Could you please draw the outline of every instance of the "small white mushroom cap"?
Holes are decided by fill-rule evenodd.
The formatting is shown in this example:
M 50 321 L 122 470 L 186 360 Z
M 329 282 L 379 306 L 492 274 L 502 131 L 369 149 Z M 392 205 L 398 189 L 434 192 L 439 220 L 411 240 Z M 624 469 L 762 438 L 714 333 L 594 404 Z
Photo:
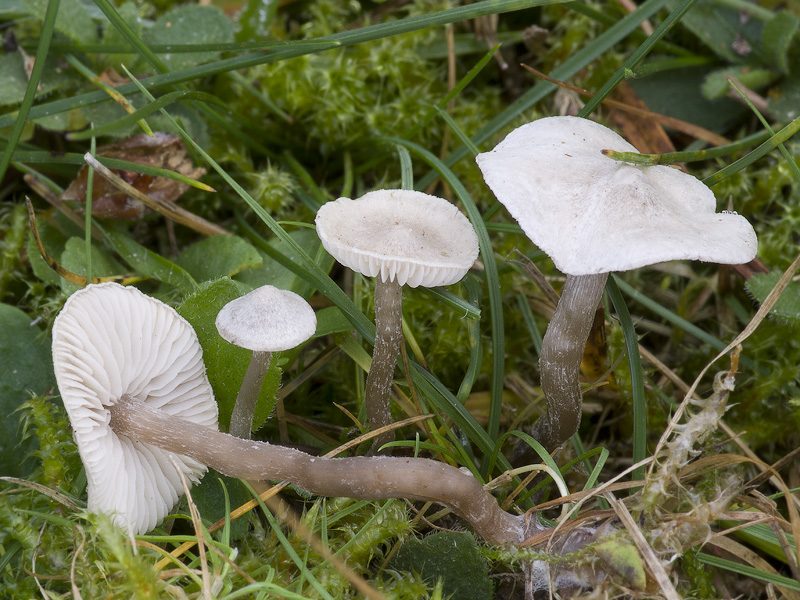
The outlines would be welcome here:
M 317 233 L 324 247 L 337 261 L 355 271 L 370 277 L 380 277 L 383 282 L 397 281 L 400 285 L 431 287 L 450 285 L 462 279 L 478 256 L 478 238 L 468 219 L 452 204 L 444 199 L 419 192 L 404 190 L 375 190 L 358 199 L 340 198 L 321 207 L 316 216 Z
M 730 264 L 746 263 L 756 257 L 757 241 L 753 227 L 742 217 L 732 213 L 717 213 L 714 193 L 694 177 L 668 166 L 642 166 L 616 161 L 603 155 L 603 149 L 625 152 L 637 152 L 636 148 L 608 128 L 586 119 L 574 117 L 548 117 L 522 126 L 513 131 L 491 151 L 479 155 L 476 160 L 488 185 L 533 242 L 551 257 L 557 268 L 566 274 L 581 275 L 628 270 L 667 260 L 684 259 Z
M 111 283 L 89 285 L 68 298 L 53 327 L 53 359 L 57 383 L 71 422 L 76 442 L 87 474 L 89 511 L 111 513 L 119 526 L 141 533 L 151 530 L 169 513 L 184 490 L 175 463 L 189 481 L 196 483 L 207 469 L 198 462 L 116 434 L 109 426 L 110 415 L 107 409 L 126 394 L 173 415 L 217 430 L 217 406 L 205 372 L 201 348 L 193 328 L 172 308 L 134 288 Z
M 317 323 L 315 313 L 307 301 L 297 294 L 268 285 L 264 285 L 226 304 L 220 311 L 216 319 L 216 326 L 221 336 L 227 341 L 239 347 L 260 352 L 273 352 L 287 350 L 295 347 L 307 340 L 315 333 Z

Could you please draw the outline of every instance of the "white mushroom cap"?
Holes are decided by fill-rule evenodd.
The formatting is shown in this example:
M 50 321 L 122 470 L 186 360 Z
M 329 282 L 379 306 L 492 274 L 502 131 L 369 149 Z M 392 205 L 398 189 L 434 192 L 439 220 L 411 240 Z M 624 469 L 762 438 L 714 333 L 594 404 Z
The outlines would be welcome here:
M 111 513 L 119 526 L 143 533 L 153 528 L 167 515 L 184 491 L 171 456 L 189 481 L 197 482 L 207 468 L 198 462 L 116 434 L 109 426 L 110 415 L 107 409 L 125 395 L 134 397 L 156 408 L 207 427 L 217 429 L 217 406 L 205 372 L 200 344 L 192 327 L 170 307 L 134 288 L 110 283 L 89 286 L 75 293 L 68 299 L 53 326 L 53 359 L 57 383 L 71 422 L 76 442 L 87 474 L 89 511 Z
M 743 217 L 730 213 L 715 213 L 716 203 L 713 192 L 694 177 L 667 166 L 642 166 L 616 161 L 603 155 L 603 149 L 625 152 L 638 152 L 635 148 L 614 132 L 590 120 L 574 117 L 549 117 L 524 125 L 513 131 L 494 149 L 476 157 L 486 182 L 533 242 L 551 257 L 557 268 L 566 274 L 581 275 L 633 269 L 658 262 L 679 259 L 699 260 L 727 264 L 746 263 L 755 257 L 758 242 L 753 228 Z
M 216 319 L 216 326 L 221 336 L 227 341 L 239 347 L 260 352 L 271 352 L 287 350 L 297 346 L 311 337 L 316 331 L 316 316 L 311 306 L 300 296 L 290 291 L 284 290 L 268 285 L 264 285 L 226 304 L 220 311 Z
M 449 285 L 461 280 L 478 257 L 478 238 L 469 221 L 455 206 L 444 199 L 419 192 L 403 190 L 375 190 L 358 199 L 340 198 L 321 207 L 316 216 L 317 233 L 324 247 L 337 261 L 355 271 L 370 277 L 380 277 L 383 282 L 397 281 L 400 285 L 431 287 Z

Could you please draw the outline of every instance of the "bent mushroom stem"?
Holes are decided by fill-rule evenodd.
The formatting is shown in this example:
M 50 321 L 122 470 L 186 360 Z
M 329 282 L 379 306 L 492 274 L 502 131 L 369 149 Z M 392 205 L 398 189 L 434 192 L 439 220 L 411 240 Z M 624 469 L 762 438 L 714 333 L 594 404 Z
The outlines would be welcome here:
M 402 286 L 395 281 L 382 281 L 380 276 L 375 279 L 375 306 L 376 338 L 373 350 L 372 361 L 365 386 L 365 405 L 368 423 L 371 431 L 391 424 L 390 397 L 392 381 L 397 358 L 403 338 L 402 331 Z M 394 440 L 394 431 L 388 431 L 377 436 L 373 440 L 372 451 L 375 452 L 383 445 Z
M 251 435 L 253 418 L 262 384 L 270 365 L 272 352 L 254 351 L 241 385 L 230 419 L 229 434 L 240 438 L 249 439 Z
M 314 457 L 295 449 L 239 438 L 174 417 L 137 399 L 124 396 L 109 408 L 114 433 L 194 459 L 232 477 L 250 480 L 286 480 L 318 495 L 369 499 L 404 498 L 436 502 L 445 506 L 469 522 L 480 536 L 492 544 L 519 543 L 525 538 L 525 517 L 512 515 L 502 510 L 492 495 L 487 492 L 473 476 L 454 467 L 428 459 L 391 457 L 362 457 L 334 458 Z
M 546 401 L 547 411 L 534 426 L 531 435 L 549 451 L 556 449 L 578 431 L 581 418 L 582 397 L 579 382 L 580 365 L 587 339 L 591 329 L 596 309 L 604 289 L 608 273 L 574 276 L 568 275 L 555 313 L 543 338 L 540 359 L 540 381 Z

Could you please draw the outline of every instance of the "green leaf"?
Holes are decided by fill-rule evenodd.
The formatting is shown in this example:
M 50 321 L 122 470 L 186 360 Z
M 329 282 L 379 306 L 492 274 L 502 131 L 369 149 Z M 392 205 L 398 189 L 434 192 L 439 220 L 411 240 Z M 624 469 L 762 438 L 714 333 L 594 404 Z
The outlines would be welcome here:
M 638 590 L 645 590 L 647 582 L 646 572 L 644 567 L 643 560 L 635 546 L 629 541 L 619 538 L 609 538 L 592 547 L 597 554 L 612 572 L 622 578 L 623 586 Z
M 146 21 L 142 18 L 140 9 L 134 2 L 128 1 L 120 5 L 117 10 L 120 17 L 131 29 L 135 34 L 141 36 Z M 117 69 L 120 63 L 124 64 L 129 68 L 136 69 L 137 65 L 135 57 L 130 54 L 111 54 L 104 56 L 100 54 L 99 59 L 103 65 Z M 106 26 L 103 32 L 103 44 L 107 46 L 128 46 L 127 41 L 115 26 Z
M 74 274 L 86 276 L 86 247 L 84 238 L 70 237 L 67 241 L 59 263 Z M 92 277 L 100 277 L 121 275 L 126 273 L 126 269 L 105 251 L 92 245 L 91 263 L 92 267 Z M 68 295 L 82 288 L 63 279 L 61 283 L 62 290 Z
M 785 123 L 793 120 L 800 116 L 800 69 L 796 69 L 790 76 L 785 78 L 777 85 L 770 89 L 770 93 L 768 97 L 768 109 L 775 119 Z
M 314 338 L 322 337 L 334 333 L 340 333 L 352 330 L 353 326 L 339 308 L 335 306 L 331 306 L 316 311 L 317 327 Z
M 0 16 L 10 19 L 17 17 L 20 15 L 27 14 L 22 0 L 2 0 L 0 3 Z
M 210 468 L 208 473 L 204 476 L 200 483 L 191 489 L 192 498 L 199 509 L 202 520 L 208 524 L 213 523 L 226 516 L 226 508 L 232 510 L 252 499 L 251 494 L 242 481 L 225 476 Z M 231 522 L 230 540 L 235 541 L 242 539 L 247 533 L 249 526 L 249 519 L 246 515 Z M 226 507 L 226 496 L 223 487 L 227 490 L 228 504 Z
M 236 236 L 219 235 L 206 238 L 192 245 L 182 252 L 176 262 L 198 281 L 208 281 L 222 277 L 230 277 L 247 269 L 251 269 L 262 265 L 262 257 L 254 247 L 243 239 Z
M 0 56 L 0 80 L 3 84 L 0 88 L 0 106 L 16 105 L 22 103 L 28 83 L 28 76 L 25 70 L 22 55 L 18 53 L 7 53 Z M 41 97 L 66 86 L 75 81 L 71 75 L 70 69 L 59 69 L 56 60 L 51 58 L 46 61 L 41 80 L 41 87 L 36 90 L 36 97 Z
M 232 410 L 246 370 L 252 356 L 251 352 L 234 346 L 221 338 L 218 333 L 215 324 L 217 314 L 224 305 L 242 295 L 242 288 L 230 278 L 224 277 L 219 279 L 201 284 L 199 290 L 186 298 L 177 310 L 194 328 L 203 349 L 207 375 L 214 391 L 219 407 L 219 419 L 221 428 L 228 430 Z M 258 428 L 266 419 L 274 407 L 276 400 L 276 393 L 280 383 L 281 370 L 278 366 L 279 354 L 275 353 L 273 357 L 261 391 L 254 418 L 254 429 Z
M 77 42 L 84 43 L 92 43 L 97 41 L 97 27 L 87 6 L 80 0 L 61 0 L 55 26 L 56 31 L 61 32 Z M 43 20 L 49 0 L 27 0 L 23 3 L 29 14 L 39 20 Z
M 781 295 L 770 312 L 772 316 L 796 326 L 800 324 L 800 282 L 791 281 Z M 770 273 L 753 275 L 745 284 L 748 292 L 757 302 L 762 303 L 781 277 L 782 273 L 775 271 Z
M 763 40 L 764 50 L 772 64 L 776 65 L 782 73 L 788 74 L 790 70 L 789 51 L 793 39 L 800 29 L 800 17 L 793 13 L 782 9 L 774 15 L 764 26 Z
M 732 9 L 726 8 L 711 0 L 699 0 L 693 8 L 681 19 L 681 25 L 687 28 L 693 33 L 709 48 L 719 56 L 732 63 L 752 62 L 757 56 L 758 50 L 753 50 L 761 47 L 762 24 L 756 19 L 741 19 L 739 12 Z M 667 5 L 671 8 L 675 8 L 679 0 L 674 0 Z M 744 49 L 742 44 L 746 44 L 750 51 Z M 761 64 L 766 64 L 766 60 L 759 60 Z
M 219 8 L 212 6 L 182 5 L 161 15 L 151 27 L 144 32 L 143 39 L 146 44 L 158 44 L 167 41 L 173 45 L 194 44 L 230 43 L 234 41 L 234 29 L 232 23 Z M 219 57 L 218 51 L 191 53 L 166 53 L 160 55 L 161 60 L 172 71 L 182 70 L 196 65 L 213 61 Z
M 750 89 L 757 90 L 774 81 L 776 77 L 775 73 L 766 69 L 753 68 L 746 66 L 738 66 L 710 72 L 707 76 L 702 86 L 703 96 L 710 101 L 727 96 L 732 89 L 729 80 L 733 79 Z
M 51 268 L 47 264 L 41 254 L 32 235 L 29 235 L 27 246 L 27 255 L 34 274 L 38 278 L 43 282 L 56 285 L 60 285 L 61 277 Z M 52 256 L 56 256 L 60 255 L 64 248 L 68 238 L 61 233 L 58 229 L 54 227 L 45 219 L 38 218 L 37 223 L 39 234 L 46 251 Z
M 197 284 L 190 274 L 181 267 L 156 253 L 139 244 L 120 228 L 110 228 L 106 233 L 106 238 L 114 249 L 131 268 L 144 275 L 176 287 L 186 294 L 197 290 Z
M 421 540 L 411 539 L 402 546 L 389 564 L 389 568 L 403 571 L 419 573 L 431 586 L 441 579 L 443 583 L 442 597 L 450 597 L 462 600 L 491 600 L 493 587 L 488 575 L 488 566 L 471 534 L 464 532 L 438 532 L 427 536 Z
M 259 252 L 263 260 L 261 267 L 244 271 L 235 278 L 253 289 L 262 285 L 272 285 L 278 288 L 288 290 L 296 290 L 299 280 L 295 274 L 277 261 L 274 257 L 278 254 L 285 260 L 297 261 L 297 255 L 278 238 L 272 238 Z M 315 255 L 320 244 L 319 238 L 313 230 L 305 229 L 299 229 L 290 233 L 289 236 L 311 255 Z
M 699 91 L 709 71 L 706 65 L 661 71 L 640 79 L 629 80 L 628 82 L 647 104 L 651 110 L 700 125 L 712 131 L 726 131 L 747 112 L 747 108 L 731 98 L 723 97 L 709 102 Z
M 20 309 L 4 304 L 0 305 L 0 399 L 0 476 L 26 477 L 30 474 L 33 464 L 25 460 L 34 448 L 35 441 L 25 438 L 23 428 L 20 422 L 20 413 L 16 412 L 20 405 L 33 394 L 43 395 L 55 384 L 51 357 L 49 336 L 33 325 L 29 317 Z

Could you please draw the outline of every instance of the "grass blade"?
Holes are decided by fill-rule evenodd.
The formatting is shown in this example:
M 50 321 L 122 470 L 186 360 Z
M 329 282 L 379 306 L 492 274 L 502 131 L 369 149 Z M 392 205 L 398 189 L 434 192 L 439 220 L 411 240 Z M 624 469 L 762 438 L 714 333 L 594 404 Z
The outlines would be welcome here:
M 636 50 L 600 89 L 593 95 L 577 115 L 581 117 L 588 117 L 602 101 L 625 77 L 626 73 L 633 69 L 653 48 L 660 40 L 684 15 L 694 4 L 697 0 L 684 0 L 655 30 Z
M 612 273 L 606 284 L 606 289 L 613 304 L 623 331 L 631 376 L 633 407 L 633 464 L 640 462 L 646 457 L 647 449 L 647 405 L 644 390 L 644 380 L 635 328 L 624 300 L 617 284 L 618 278 Z M 632 480 L 642 480 L 644 476 L 644 466 L 635 469 L 632 473 Z
M 4 179 L 5 174 L 11 161 L 14 150 L 21 136 L 23 128 L 28 119 L 32 119 L 31 110 L 47 57 L 59 7 L 60 0 L 49 0 L 43 21 L 39 44 L 38 44 L 34 63 L 28 80 L 28 84 L 19 110 L 12 113 L 10 121 L 5 127 L 13 124 L 12 130 L 9 136 L 5 151 L 0 159 L 0 182 Z
M 397 138 L 383 138 L 388 142 L 404 146 L 427 162 L 432 167 L 447 181 L 462 204 L 478 236 L 480 251 L 483 260 L 490 307 L 489 314 L 492 336 L 492 370 L 491 401 L 488 430 L 488 434 L 491 439 L 496 439 L 499 434 L 500 415 L 502 407 L 502 393 L 503 389 L 505 348 L 503 322 L 502 301 L 496 263 L 494 257 L 494 251 L 482 218 L 470 195 L 451 170 L 429 151 L 414 143 Z

